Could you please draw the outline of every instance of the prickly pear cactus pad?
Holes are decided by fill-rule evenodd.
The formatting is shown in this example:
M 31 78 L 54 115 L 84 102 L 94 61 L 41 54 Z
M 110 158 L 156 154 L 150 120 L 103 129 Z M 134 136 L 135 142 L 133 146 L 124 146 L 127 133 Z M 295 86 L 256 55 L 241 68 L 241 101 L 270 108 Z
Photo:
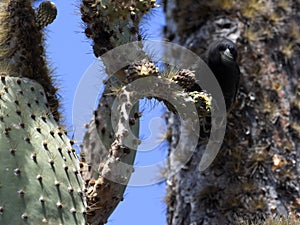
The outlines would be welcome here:
M 39 29 L 42 29 L 53 22 L 57 15 L 57 9 L 54 3 L 49 1 L 45 1 L 40 4 L 35 15 L 36 24 Z
M 26 78 L 10 77 L 2 75 L 0 79 L 0 128 L 1 132 L 0 141 L 0 225 L 39 225 L 43 224 L 52 225 L 85 225 L 85 201 L 83 197 L 82 181 L 79 174 L 78 161 L 74 150 L 64 130 L 58 126 L 50 112 L 42 86 L 37 83 Z
M 93 48 L 95 56 L 98 57 L 113 48 L 132 41 L 141 40 L 142 38 L 139 32 L 139 24 L 143 17 L 150 9 L 158 7 L 155 0 L 141 0 L 137 1 L 127 0 L 120 1 L 110 0 L 83 0 L 80 8 L 82 19 L 86 26 L 85 31 L 86 36 L 94 40 Z
M 54 77 L 47 62 L 44 46 L 44 37 L 43 28 L 54 20 L 57 10 L 54 4 L 47 1 L 41 3 L 37 10 L 33 9 L 31 0 L 2 0 L 0 3 L 0 63 L 1 71 L 6 71 L 10 76 L 19 77 L 26 77 L 35 80 L 43 86 L 53 115 L 56 121 L 60 121 L 59 105 L 59 101 L 56 93 L 57 89 Z

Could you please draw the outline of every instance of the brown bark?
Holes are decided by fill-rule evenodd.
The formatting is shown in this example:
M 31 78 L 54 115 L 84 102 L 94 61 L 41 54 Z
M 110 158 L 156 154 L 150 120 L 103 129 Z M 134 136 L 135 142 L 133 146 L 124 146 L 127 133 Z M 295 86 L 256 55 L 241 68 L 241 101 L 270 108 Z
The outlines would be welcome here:
M 236 42 L 239 52 L 239 63 L 242 75 L 238 97 L 235 105 L 228 116 L 227 129 L 223 145 L 217 157 L 209 168 L 201 172 L 197 169 L 205 146 L 200 144 L 189 163 L 176 174 L 172 175 L 172 164 L 174 160 L 170 159 L 169 174 L 167 185 L 167 225 L 230 224 L 237 224 L 243 221 L 251 221 L 264 220 L 270 216 L 299 216 L 299 165 L 298 161 L 299 149 L 299 124 L 300 120 L 299 99 L 299 77 L 300 62 L 299 39 L 300 35 L 299 28 L 300 19 L 299 10 L 299 1 L 253 1 L 249 0 L 243 1 L 190 1 L 168 0 L 165 7 L 167 18 L 166 37 L 173 42 L 178 43 L 201 55 L 211 41 L 226 37 Z M 176 143 L 178 135 L 178 120 L 169 120 L 170 129 L 173 133 L 172 143 Z M 170 147 L 170 153 L 174 148 Z
M 128 60 L 134 58 L 129 56 L 131 53 L 123 54 L 121 49 L 117 49 L 118 53 L 110 51 L 112 49 L 132 41 L 136 41 L 141 39 L 138 26 L 142 16 L 152 8 L 156 7 L 153 1 L 148 0 L 142 1 L 107 1 L 83 0 L 80 7 L 82 19 L 86 26 L 85 33 L 87 37 L 93 39 L 93 50 L 96 57 L 100 57 L 105 66 L 106 72 L 110 77 L 106 82 L 104 94 L 101 98 L 97 109 L 94 114 L 94 117 L 88 125 L 88 130 L 85 135 L 83 142 L 81 167 L 83 179 L 85 180 L 87 189 L 88 219 L 88 223 L 92 225 L 101 225 L 106 223 L 108 218 L 122 199 L 126 186 L 133 171 L 133 164 L 137 147 L 139 143 L 139 139 L 127 138 L 130 131 L 138 138 L 139 128 L 139 118 L 133 115 L 139 113 L 139 106 L 133 101 L 131 93 L 123 89 L 127 78 L 125 69 L 133 62 Z M 132 53 L 140 52 L 145 55 L 139 45 L 132 45 Z M 119 67 L 117 67 L 126 61 L 129 64 Z M 117 108 L 112 108 L 113 104 L 117 102 Z M 115 120 L 115 125 L 111 124 L 112 120 Z M 129 146 L 128 140 L 132 141 Z M 135 54 L 134 59 L 138 59 Z M 115 67 L 119 68 L 115 71 Z

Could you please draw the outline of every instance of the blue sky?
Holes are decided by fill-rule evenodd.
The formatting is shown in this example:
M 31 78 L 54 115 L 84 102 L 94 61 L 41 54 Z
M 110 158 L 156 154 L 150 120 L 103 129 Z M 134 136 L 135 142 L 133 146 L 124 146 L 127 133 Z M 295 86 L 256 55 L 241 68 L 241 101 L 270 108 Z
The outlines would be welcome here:
M 81 78 L 87 69 L 95 60 L 89 40 L 85 37 L 78 7 L 79 1 L 66 0 L 62 1 L 55 1 L 58 9 L 58 16 L 54 23 L 48 26 L 47 30 L 47 51 L 48 57 L 55 71 L 60 89 L 59 93 L 61 98 L 65 123 L 71 131 L 72 129 L 72 106 L 77 86 Z M 118 207 L 109 219 L 108 225 L 161 225 L 165 224 L 165 215 L 166 207 L 163 200 L 165 195 L 165 185 L 164 183 L 143 187 L 131 187 L 127 188 L 123 202 Z M 146 140 L 152 135 L 158 138 L 159 129 L 163 127 L 163 122 L 160 118 L 164 108 L 157 104 L 154 110 L 152 105 L 147 102 L 143 106 L 143 113 L 141 129 L 141 137 Z M 148 21 L 142 24 L 148 38 L 158 40 L 161 36 L 161 30 L 164 24 L 163 19 L 162 9 L 157 9 L 153 14 L 151 23 Z M 166 145 L 162 144 L 160 148 L 147 152 L 139 152 L 135 164 L 136 166 L 152 164 L 164 158 L 166 154 Z M 154 121 L 160 125 L 153 127 Z

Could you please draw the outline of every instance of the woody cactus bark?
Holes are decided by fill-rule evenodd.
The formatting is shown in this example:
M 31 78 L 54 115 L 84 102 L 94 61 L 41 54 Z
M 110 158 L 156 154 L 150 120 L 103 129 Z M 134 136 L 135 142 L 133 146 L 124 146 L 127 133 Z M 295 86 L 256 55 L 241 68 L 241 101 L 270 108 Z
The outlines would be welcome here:
M 88 215 L 88 220 L 90 224 L 104 224 L 119 202 L 123 199 L 123 195 L 131 174 L 134 170 L 122 169 L 122 163 L 126 165 L 132 166 L 134 161 L 138 141 L 133 141 L 130 148 L 126 144 L 126 139 L 129 132 L 132 132 L 138 139 L 139 123 L 139 106 L 130 100 L 131 93 L 120 91 L 126 83 L 126 79 L 125 68 L 111 74 L 111 68 L 115 67 L 114 63 L 122 62 L 122 59 L 117 56 L 109 62 L 102 58 L 105 65 L 107 74 L 113 76 L 106 81 L 106 87 L 98 106 L 94 113 L 94 117 L 88 125 L 86 133 L 83 142 L 81 156 L 81 167 L 82 175 L 87 187 Z M 145 13 L 155 6 L 155 1 L 151 0 L 139 1 L 117 1 L 113 0 L 109 1 L 83 0 L 80 8 L 83 20 L 86 25 L 85 34 L 93 40 L 93 50 L 96 57 L 101 57 L 105 53 L 112 49 L 128 42 L 142 40 L 139 31 L 139 23 Z M 142 50 L 140 46 L 136 45 L 137 50 L 142 55 L 146 55 Z M 112 110 L 113 104 L 118 102 L 116 110 Z M 115 118 L 115 128 L 111 123 L 112 118 Z M 118 100 L 119 95 L 125 97 Z M 131 111 L 127 112 L 130 107 Z
M 5 0 L 0 3 L 0 72 L 1 76 L 0 89 L 0 99 L 1 103 L 0 112 L 0 127 L 1 131 L 0 144 L 0 223 L 8 225 L 13 224 L 27 224 L 31 225 L 42 224 L 86 224 L 85 213 L 85 200 L 83 196 L 83 183 L 80 176 L 78 161 L 75 151 L 72 147 L 73 141 L 69 140 L 63 127 L 58 124 L 60 117 L 58 109 L 58 100 L 56 96 L 56 88 L 53 84 L 52 78 L 44 55 L 42 27 L 56 17 L 56 10 L 51 2 L 52 9 L 50 15 L 41 8 L 36 15 L 30 0 Z M 48 21 L 47 16 L 53 18 Z
M 155 98 L 164 102 L 171 112 L 178 113 L 169 102 L 175 102 L 182 107 L 195 104 L 199 114 L 207 114 L 210 109 L 210 96 L 203 92 L 197 92 L 187 93 L 188 89 L 195 84 L 195 74 L 191 71 L 181 67 L 179 71 L 160 72 L 151 59 L 143 50 L 143 44 L 139 42 L 132 43 L 121 48 L 116 47 L 131 41 L 140 41 L 142 37 L 139 32 L 139 23 L 145 13 L 156 6 L 154 0 L 136 1 L 99 1 L 83 0 L 81 7 L 82 19 L 86 25 L 85 34 L 93 40 L 93 48 L 95 56 L 101 58 L 106 68 L 106 73 L 114 76 L 105 81 L 106 87 L 92 121 L 88 124 L 82 147 L 81 158 L 82 175 L 86 183 L 88 191 L 88 221 L 92 224 L 104 224 L 117 205 L 123 198 L 123 194 L 131 174 L 133 170 L 131 168 L 134 161 L 136 147 L 139 143 L 138 136 L 138 123 L 140 115 L 138 107 L 136 96 L 143 92 L 140 97 Z M 196 111 L 182 124 L 193 128 L 192 122 L 195 117 Z M 159 98 L 156 94 L 167 97 L 168 101 Z M 128 139 L 131 130 L 136 137 Z M 110 73 L 118 66 L 123 69 Z M 115 125 L 111 124 L 111 117 L 115 121 Z M 138 83 L 138 90 L 132 88 Z M 114 103 L 117 103 L 118 107 L 112 108 Z M 111 50 L 117 48 L 117 53 Z M 156 89 L 153 95 L 153 88 Z M 129 63 L 124 65 L 124 61 Z M 129 142 L 132 147 L 128 147 Z
M 190 162 L 178 174 L 172 175 L 172 158 L 170 161 L 166 201 L 168 206 L 167 213 L 167 225 L 212 224 L 238 224 L 242 221 L 247 222 L 263 221 L 270 216 L 299 217 L 299 124 L 299 54 L 299 1 L 254 1 L 250 0 L 244 1 L 190 1 L 168 0 L 165 9 L 167 17 L 166 37 L 173 42 L 178 43 L 189 48 L 200 55 L 211 41 L 226 37 L 237 43 L 239 54 L 239 62 L 242 74 L 240 89 L 236 104 L 228 116 L 227 130 L 223 145 L 216 159 L 209 168 L 202 172 L 197 169 L 205 146 L 200 144 Z M 175 120 L 169 120 L 170 129 L 173 134 L 171 142 L 176 144 L 178 137 L 177 127 L 179 122 Z M 174 150 L 170 146 L 170 153 Z

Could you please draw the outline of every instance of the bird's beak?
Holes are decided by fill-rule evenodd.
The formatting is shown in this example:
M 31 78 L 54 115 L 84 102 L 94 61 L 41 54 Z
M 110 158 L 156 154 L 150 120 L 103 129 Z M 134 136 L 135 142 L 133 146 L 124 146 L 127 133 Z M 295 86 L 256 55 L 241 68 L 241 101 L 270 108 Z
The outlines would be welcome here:
M 224 54 L 221 54 L 223 60 L 229 62 L 235 61 L 234 60 L 234 58 L 229 49 L 228 47 L 223 53 Z
M 233 56 L 228 48 L 224 51 L 224 55 L 231 59 L 233 59 Z

